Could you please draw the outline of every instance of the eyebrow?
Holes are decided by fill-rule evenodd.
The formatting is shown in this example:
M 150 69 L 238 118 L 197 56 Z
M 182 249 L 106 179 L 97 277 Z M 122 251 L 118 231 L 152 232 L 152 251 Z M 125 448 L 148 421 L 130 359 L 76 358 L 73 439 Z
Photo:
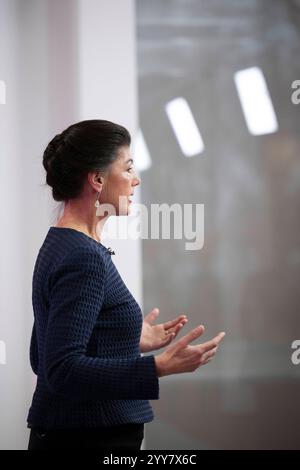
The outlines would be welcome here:
M 133 159 L 131 158 L 125 162 L 126 164 L 130 162 L 133 163 Z

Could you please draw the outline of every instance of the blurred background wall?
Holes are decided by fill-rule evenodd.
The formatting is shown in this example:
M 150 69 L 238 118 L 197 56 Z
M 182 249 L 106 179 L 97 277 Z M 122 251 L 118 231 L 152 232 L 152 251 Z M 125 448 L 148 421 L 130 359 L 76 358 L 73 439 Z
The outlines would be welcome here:
M 127 0 L 0 0 L 0 218 L 1 222 L 0 239 L 1 250 L 0 279 L 1 292 L 0 299 L 0 449 L 26 449 L 29 434 L 26 428 L 26 419 L 36 379 L 29 366 L 29 345 L 33 315 L 31 301 L 31 283 L 35 259 L 50 225 L 54 225 L 61 208 L 52 202 L 51 191 L 44 185 L 45 179 L 41 156 L 50 139 L 74 122 L 85 119 L 108 119 L 126 126 L 134 136 L 137 115 L 136 86 L 135 17 L 134 1 Z M 105 244 L 114 248 L 116 255 L 114 260 L 129 287 L 141 303 L 140 241 L 105 240 Z
M 41 162 L 42 153 L 49 140 L 68 125 L 82 119 L 103 118 L 124 124 L 133 135 L 139 130 L 134 158 L 143 180 L 135 198 L 150 207 L 154 203 L 205 204 L 205 240 L 202 250 L 187 251 L 184 239 L 106 240 L 118 254 L 113 260 L 145 313 L 157 306 L 160 310 L 159 322 L 184 313 L 189 317 L 188 330 L 203 322 L 206 327 L 205 339 L 224 329 L 227 335 L 214 362 L 194 373 L 167 377 L 160 380 L 160 401 L 152 401 L 156 420 L 146 426 L 144 446 L 148 449 L 299 448 L 300 421 L 299 390 L 300 367 L 291 362 L 291 343 L 300 337 L 299 303 L 300 255 L 299 224 L 300 179 L 299 105 L 291 103 L 292 82 L 300 78 L 300 2 L 279 0 L 52 0 L 0 0 L 0 217 L 1 223 L 0 294 L 0 449 L 21 449 L 27 446 L 26 418 L 35 380 L 29 366 L 29 343 L 32 323 L 31 282 L 35 259 L 49 227 L 54 224 L 61 207 L 53 204 L 49 190 L 44 185 L 44 173 Z
M 203 250 L 187 251 L 183 240 L 143 240 L 143 291 L 145 309 L 157 304 L 164 320 L 184 312 L 191 319 L 186 329 L 202 323 L 206 326 L 205 339 L 224 329 L 227 335 L 215 360 L 195 373 L 170 376 L 161 380 L 161 399 L 154 403 L 157 419 L 147 427 L 147 447 L 155 449 L 274 448 L 299 448 L 300 422 L 300 367 L 291 362 L 293 340 L 300 338 L 300 236 L 300 138 L 300 107 L 291 102 L 291 83 L 300 77 L 300 2 L 280 0 L 137 0 L 139 121 L 148 157 L 141 190 L 142 201 L 146 203 L 203 203 L 205 208 L 205 238 Z M 182 97 L 192 114 L 202 140 L 197 151 L 197 137 L 194 152 L 188 150 L 194 133 L 185 126 L 184 108 L 173 109 L 174 115 L 167 112 L 167 105 Z

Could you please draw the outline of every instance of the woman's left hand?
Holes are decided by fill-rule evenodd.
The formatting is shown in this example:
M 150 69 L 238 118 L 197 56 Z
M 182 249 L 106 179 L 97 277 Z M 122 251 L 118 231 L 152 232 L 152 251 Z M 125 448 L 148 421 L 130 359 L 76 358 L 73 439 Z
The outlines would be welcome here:
M 143 353 L 159 349 L 169 344 L 176 337 L 178 333 L 188 320 L 186 315 L 181 315 L 175 319 L 160 324 L 154 325 L 152 324 L 159 315 L 159 308 L 154 308 L 151 312 L 144 317 L 142 328 L 140 343 L 140 351 Z

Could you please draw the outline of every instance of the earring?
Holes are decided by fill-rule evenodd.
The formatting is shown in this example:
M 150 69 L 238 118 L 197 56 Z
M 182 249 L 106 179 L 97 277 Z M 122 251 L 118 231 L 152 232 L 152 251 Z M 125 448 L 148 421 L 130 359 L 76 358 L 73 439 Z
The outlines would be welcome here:
M 100 194 L 99 192 L 96 200 L 96 201 L 94 205 L 97 209 L 96 210 L 96 216 L 100 214 L 98 214 L 98 209 L 100 206 L 99 198 Z

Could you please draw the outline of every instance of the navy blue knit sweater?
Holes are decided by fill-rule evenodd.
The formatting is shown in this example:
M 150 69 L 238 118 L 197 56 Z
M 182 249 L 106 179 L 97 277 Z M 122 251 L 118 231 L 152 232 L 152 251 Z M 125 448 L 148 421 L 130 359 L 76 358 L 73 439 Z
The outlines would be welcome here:
M 34 318 L 30 349 L 30 360 L 32 368 L 37 377 L 37 383 L 27 420 L 29 427 L 39 426 L 48 429 L 56 429 L 80 427 L 108 427 L 128 423 L 145 423 L 153 420 L 153 411 L 148 399 L 159 399 L 159 384 L 153 355 L 141 356 L 139 344 L 143 319 L 140 307 L 124 283 L 111 258 L 111 254 L 106 247 L 82 232 L 68 228 L 50 227 L 42 246 L 39 251 L 34 269 L 32 285 L 32 298 Z

